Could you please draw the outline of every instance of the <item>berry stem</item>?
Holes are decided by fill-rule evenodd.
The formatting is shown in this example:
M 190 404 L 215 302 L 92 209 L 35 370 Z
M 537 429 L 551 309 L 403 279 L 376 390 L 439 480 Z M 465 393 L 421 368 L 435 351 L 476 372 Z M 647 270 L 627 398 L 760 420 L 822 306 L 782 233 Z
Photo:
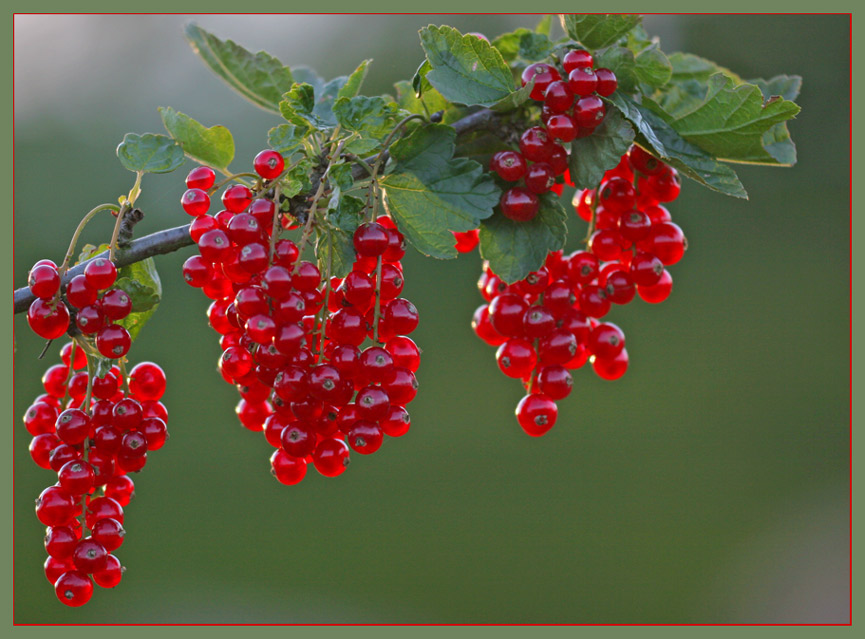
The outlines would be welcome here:
M 119 235 L 120 229 L 123 223 L 123 220 L 127 212 L 131 210 L 131 205 L 127 202 L 125 202 L 118 213 L 111 239 L 109 246 L 109 261 L 114 262 L 117 248 L 117 242 Z
M 375 301 L 374 322 L 374 326 L 373 328 L 374 334 L 373 338 L 375 343 L 379 342 L 378 330 L 381 311 L 381 298 L 382 276 L 382 258 L 380 254 L 377 259 L 376 276 Z
M 324 345 L 326 328 L 326 323 L 328 311 L 329 295 L 331 288 L 329 284 L 331 277 L 332 265 L 333 245 L 331 241 L 328 244 L 328 256 L 325 275 L 324 282 L 329 283 L 325 287 L 325 293 L 324 302 L 320 312 L 320 327 L 318 351 L 318 362 L 321 362 L 324 349 Z
M 272 224 L 270 241 L 268 265 L 272 265 L 275 248 L 276 241 L 279 234 L 279 218 L 280 208 L 279 204 L 280 196 L 280 189 L 278 181 L 274 188 L 274 211 Z
M 245 177 L 251 177 L 259 181 L 261 179 L 258 174 L 249 172 L 243 172 L 235 174 L 232 174 L 225 171 L 222 171 L 227 177 L 213 186 L 208 190 L 208 194 L 211 195 L 224 185 L 232 181 L 236 181 L 249 187 L 248 183 L 240 178 Z
M 97 206 L 86 214 L 79 223 L 73 235 L 68 249 L 63 262 L 58 272 L 61 279 L 62 280 L 72 258 L 80 235 L 84 228 L 95 215 L 103 210 L 120 211 L 120 207 L 116 205 L 107 203 Z

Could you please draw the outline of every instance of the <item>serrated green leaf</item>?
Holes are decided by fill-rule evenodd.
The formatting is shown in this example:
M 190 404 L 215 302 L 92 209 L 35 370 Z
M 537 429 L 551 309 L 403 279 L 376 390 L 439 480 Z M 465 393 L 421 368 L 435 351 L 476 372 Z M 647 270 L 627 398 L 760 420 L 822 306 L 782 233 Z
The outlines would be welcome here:
M 450 104 L 440 93 L 430 86 L 422 95 L 422 99 L 418 97 L 410 82 L 404 80 L 395 84 L 397 102 L 401 108 L 411 113 L 422 114 L 444 111 L 443 122 L 447 123 L 453 121 L 453 114 L 462 111 L 450 108 Z
M 362 62 L 348 78 L 344 85 L 338 91 L 337 98 L 351 98 L 357 96 L 366 77 L 369 65 L 373 60 L 367 59 Z
M 391 146 L 391 157 L 395 164 L 392 171 L 379 180 L 385 194 L 385 204 L 406 239 L 421 253 L 438 258 L 452 258 L 457 256 L 452 231 L 465 231 L 477 228 L 480 221 L 491 215 L 501 193 L 493 180 L 478 163 L 471 160 L 453 158 L 456 134 L 453 128 L 439 124 L 420 127 Z
M 278 113 L 278 106 L 283 94 L 290 89 L 295 81 L 289 68 L 285 66 L 277 59 L 264 51 L 252 53 L 230 40 L 222 40 L 192 23 L 187 26 L 185 31 L 187 39 L 195 52 L 199 55 L 211 70 L 244 97 L 263 109 Z
M 125 318 L 116 322 L 127 329 L 133 342 L 143 327 L 156 310 L 161 299 L 162 293 L 161 283 L 153 257 L 119 268 L 118 271 L 118 278 L 114 286 L 123 290 L 130 296 L 132 303 L 132 312 Z
M 293 69 L 292 71 L 294 82 L 308 84 L 313 87 L 315 95 L 322 94 L 326 82 L 312 69 L 300 66 Z
M 147 133 L 142 135 L 127 133 L 117 148 L 117 155 L 124 167 L 134 172 L 166 173 L 174 170 L 183 164 L 185 157 L 182 147 L 173 139 L 164 135 Z
M 159 111 L 164 125 L 169 134 L 180 144 L 187 156 L 202 164 L 219 169 L 226 169 L 234 158 L 235 148 L 232 135 L 226 127 L 219 125 L 207 128 L 189 116 L 170 107 L 160 107 Z
M 763 135 L 774 126 L 795 117 L 800 109 L 794 102 L 778 97 L 770 99 L 764 104 L 761 90 L 755 85 L 746 83 L 735 85 L 732 79 L 722 74 L 717 74 L 709 78 L 705 97 L 700 104 L 692 104 L 687 111 L 678 110 L 669 114 L 660 103 L 647 99 L 643 103 L 688 141 L 714 156 L 725 161 L 768 164 L 777 164 L 778 160 L 763 147 Z
M 349 189 L 353 186 L 354 182 L 352 175 L 352 165 L 345 163 L 335 163 L 337 164 L 332 164 L 328 170 L 328 180 L 343 192 Z
M 384 137 L 392 130 L 399 112 L 396 104 L 379 97 L 358 96 L 351 98 L 339 98 L 333 106 L 333 114 L 337 123 L 347 130 L 357 132 L 364 138 L 378 140 Z
M 491 106 L 510 95 L 515 89 L 513 75 L 499 52 L 486 41 L 473 36 L 463 36 L 458 30 L 445 26 L 440 27 L 430 26 L 420 30 L 421 43 L 431 67 L 424 78 L 448 100 L 467 105 Z
M 434 89 L 426 78 L 427 73 L 432 69 L 432 67 L 428 59 L 425 59 L 419 66 L 412 79 L 412 86 L 415 93 L 416 97 L 421 97 L 425 92 Z
M 286 173 L 280 181 L 280 188 L 281 194 L 288 198 L 293 197 L 303 191 L 311 189 L 311 182 L 309 176 L 312 171 L 314 165 L 313 161 L 306 157 L 304 157 Z
M 772 96 L 779 96 L 786 100 L 794 101 L 797 98 L 801 90 L 802 82 L 802 77 L 795 75 L 780 75 L 769 79 L 768 81 L 761 78 L 747 81 L 748 83 L 753 84 L 759 87 L 762 93 L 764 101 L 768 101 Z
M 553 51 L 554 45 L 546 35 L 535 31 L 531 31 L 525 28 L 519 28 L 512 32 L 498 36 L 492 41 L 492 45 L 500 52 L 504 60 L 510 63 L 518 59 L 530 62 L 536 62 L 547 58 Z
M 340 76 L 327 82 L 324 86 L 321 91 L 316 93 L 316 100 L 313 114 L 325 127 L 332 128 L 336 126 L 336 119 L 333 113 L 332 108 L 338 97 L 339 92 L 346 84 L 349 79 L 345 76 Z
M 647 108 L 641 106 L 620 92 L 615 92 L 609 99 L 635 127 L 637 132 L 636 141 L 686 176 L 718 192 L 736 197 L 747 198 L 747 193 L 735 173 L 730 167 L 719 162 L 703 150 L 688 142 L 662 119 Z
M 626 14 L 562 14 L 561 19 L 562 25 L 568 36 L 584 45 L 588 50 L 596 50 L 613 44 L 641 22 L 642 18 L 640 15 Z
M 786 122 L 777 124 L 764 133 L 762 143 L 767 152 L 782 165 L 793 166 L 797 160 L 797 154 L 796 147 L 791 138 Z M 779 75 L 769 80 L 757 79 L 748 82 L 758 86 L 763 94 L 764 101 L 768 101 L 773 96 L 779 96 L 787 100 L 795 100 L 798 96 L 801 89 L 802 78 L 798 76 Z
M 491 106 L 490 108 L 494 111 L 502 113 L 515 110 L 525 103 L 530 97 L 531 92 L 534 86 L 534 78 L 529 83 L 520 89 L 514 91 Z
M 268 146 L 272 149 L 284 155 L 289 155 L 300 147 L 302 143 L 304 135 L 308 129 L 292 124 L 281 124 L 270 129 L 268 133 Z
M 635 51 L 635 73 L 640 82 L 644 83 L 650 87 L 655 88 L 661 87 L 671 80 L 672 74 L 672 66 L 667 57 L 660 49 L 658 43 L 656 42 L 638 51 Z
M 307 83 L 295 83 L 288 92 L 283 95 L 283 99 L 279 104 L 279 112 L 288 122 L 303 129 L 314 128 L 320 130 L 327 130 L 336 124 L 322 119 L 316 111 L 317 106 L 315 92 L 313 86 Z
M 363 220 L 361 213 L 365 206 L 364 200 L 348 195 L 341 195 L 334 207 L 332 201 L 326 223 L 317 227 L 316 254 L 321 272 L 325 273 L 327 269 L 327 263 L 330 259 L 330 272 L 333 277 L 345 277 L 351 270 L 356 257 L 353 241 L 353 234 Z
M 549 252 L 561 249 L 564 245 L 567 237 L 567 214 L 560 204 L 558 198 L 549 193 L 540 197 L 540 205 L 536 217 L 527 222 L 518 222 L 507 218 L 499 211 L 493 216 L 482 222 L 479 235 L 481 256 L 490 263 L 491 270 L 506 282 L 511 283 L 521 279 L 542 266 Z
M 604 120 L 590 136 L 575 139 L 572 143 L 572 149 L 569 159 L 570 178 L 577 188 L 596 188 L 606 171 L 615 167 L 630 147 L 634 139 L 635 133 L 631 125 L 618 110 L 610 110 Z
M 668 59 L 671 64 L 672 70 L 671 80 L 678 83 L 691 80 L 703 83 L 707 82 L 710 77 L 719 73 L 726 75 L 738 83 L 743 81 L 737 74 L 706 59 L 689 53 L 675 52 L 668 55 Z

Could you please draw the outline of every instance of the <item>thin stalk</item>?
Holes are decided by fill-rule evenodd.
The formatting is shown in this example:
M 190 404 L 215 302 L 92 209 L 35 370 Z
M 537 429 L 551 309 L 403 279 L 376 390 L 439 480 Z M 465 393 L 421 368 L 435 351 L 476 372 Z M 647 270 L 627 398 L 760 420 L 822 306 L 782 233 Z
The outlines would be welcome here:
M 125 203 L 121 208 L 117 215 L 117 216 L 109 247 L 109 261 L 114 262 L 119 233 L 124 217 L 131 207 L 130 207 L 129 203 Z
M 272 265 L 275 251 L 275 246 L 280 228 L 279 220 L 280 206 L 279 204 L 280 190 L 278 182 L 274 188 L 274 200 L 275 208 L 273 217 L 270 241 L 269 259 L 267 264 Z
M 63 276 L 68 268 L 70 262 L 73 257 L 78 240 L 84 228 L 96 214 L 104 210 L 120 211 L 120 207 L 116 205 L 107 203 L 97 206 L 86 214 L 79 223 L 73 235 L 68 249 L 63 262 L 59 270 L 59 274 L 62 281 Z
M 381 297 L 382 275 L 382 257 L 378 256 L 377 260 L 376 275 L 375 301 L 374 322 L 374 343 L 378 343 L 379 341 L 378 331 L 381 312 Z
M 249 172 L 244 172 L 233 174 L 223 171 L 223 172 L 227 177 L 213 186 L 208 190 L 209 194 L 212 194 L 230 181 L 236 181 L 247 186 L 249 185 L 243 180 L 238 178 L 249 177 L 259 180 L 261 179 L 258 174 Z
M 330 287 L 329 282 L 330 282 L 332 267 L 332 258 L 333 252 L 332 243 L 329 243 L 325 280 L 325 294 L 323 306 L 321 310 L 319 339 L 318 350 L 318 361 L 320 364 L 323 353 L 323 347 L 325 336 L 326 318 L 327 320 Z

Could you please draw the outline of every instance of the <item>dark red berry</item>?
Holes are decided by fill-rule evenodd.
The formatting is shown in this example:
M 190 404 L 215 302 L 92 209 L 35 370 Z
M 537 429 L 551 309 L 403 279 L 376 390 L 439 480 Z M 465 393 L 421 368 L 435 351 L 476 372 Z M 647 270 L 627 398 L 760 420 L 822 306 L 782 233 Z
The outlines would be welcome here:
M 515 413 L 519 424 L 528 435 L 535 437 L 541 436 L 548 432 L 555 424 L 557 416 L 557 406 L 551 398 L 542 394 L 531 394 L 522 398 L 516 408 Z
M 284 168 L 284 159 L 281 154 L 276 151 L 270 150 L 263 150 L 255 156 L 253 164 L 255 170 L 263 179 L 270 180 L 276 178 L 281 174 Z

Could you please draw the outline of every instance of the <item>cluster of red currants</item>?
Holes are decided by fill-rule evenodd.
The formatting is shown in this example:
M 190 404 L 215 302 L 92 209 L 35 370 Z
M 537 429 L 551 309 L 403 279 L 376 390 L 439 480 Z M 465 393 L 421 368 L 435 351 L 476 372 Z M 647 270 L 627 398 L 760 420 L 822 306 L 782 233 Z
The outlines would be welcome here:
M 416 306 L 400 296 L 404 284 L 401 263 L 405 250 L 404 238 L 388 216 L 359 225 L 352 238 L 357 258 L 346 278 L 323 277 L 316 264 L 301 259 L 301 249 L 290 238 L 277 239 L 280 229 L 291 227 L 295 220 L 278 211 L 278 205 L 268 197 L 271 184 L 283 170 L 284 160 L 275 151 L 261 151 L 253 165 L 262 179 L 257 194 L 243 184 L 229 187 L 222 195 L 223 210 L 213 216 L 206 214 L 215 176 L 206 166 L 194 170 L 187 179 L 188 190 L 181 200 L 185 210 L 196 217 L 189 230 L 201 253 L 189 258 L 183 266 L 184 279 L 213 300 L 207 312 L 211 327 L 221 335 L 219 370 L 226 382 L 236 386 L 241 396 L 236 412 L 241 424 L 251 431 L 262 431 L 275 450 L 270 459 L 273 473 L 282 484 L 296 484 L 305 477 L 308 461 L 324 476 L 340 476 L 349 462 L 350 449 L 365 455 L 378 451 L 385 435 L 397 437 L 407 433 L 411 419 L 404 406 L 416 396 L 420 350 L 408 336 L 419 325 Z M 361 350 L 367 339 L 373 342 Z
M 617 89 L 617 78 L 611 70 L 603 68 L 593 69 L 594 59 L 588 51 L 573 48 L 562 59 L 563 74 L 553 65 L 539 62 L 530 65 L 521 73 L 523 87 L 533 81 L 530 98 L 543 103 L 541 114 L 542 126 L 533 126 L 523 132 L 519 141 L 519 152 L 511 150 L 500 151 L 492 156 L 490 167 L 504 181 L 521 183 L 508 189 L 501 195 L 500 208 L 505 216 L 516 221 L 528 221 L 534 218 L 539 208 L 538 196 L 556 187 L 556 178 L 565 174 L 568 168 L 568 153 L 562 145 L 580 137 L 589 136 L 604 119 L 606 111 L 602 97 L 609 97 Z
M 575 198 L 576 213 L 593 227 L 586 249 L 564 256 L 561 251 L 550 253 L 541 269 L 510 285 L 494 274 L 486 263 L 477 285 L 486 302 L 474 314 L 472 325 L 478 337 L 498 349 L 496 356 L 499 368 L 507 376 L 523 380 L 528 393 L 519 403 L 515 412 L 520 426 L 531 436 L 542 436 L 556 423 L 558 401 L 571 393 L 573 383 L 571 372 L 589 362 L 602 379 L 613 380 L 623 376 L 629 363 L 623 331 L 613 323 L 601 321 L 615 304 L 628 304 L 638 295 L 650 304 L 666 300 L 672 289 L 672 278 L 665 267 L 679 262 L 686 248 L 686 238 L 663 205 L 677 198 L 680 188 L 677 172 L 635 145 L 613 170 L 607 171 L 597 190 L 579 191 Z
M 66 302 L 76 309 L 75 326 L 84 335 L 95 335 L 96 347 L 104 357 L 114 359 L 125 356 L 131 345 L 130 335 L 125 327 L 114 323 L 127 317 L 132 309 L 132 302 L 128 294 L 120 288 L 112 288 L 117 278 L 117 269 L 109 259 L 98 258 L 87 262 L 83 273 L 75 276 L 69 280 L 64 291 Z M 43 259 L 36 263 L 29 272 L 28 281 L 30 290 L 37 299 L 30 305 L 27 315 L 30 327 L 38 335 L 46 339 L 57 339 L 69 329 L 70 321 L 69 310 L 61 297 L 61 275 L 55 263 L 51 260 Z
M 161 448 L 167 437 L 167 410 L 160 400 L 166 388 L 165 374 L 159 365 L 144 361 L 133 368 L 124 382 L 120 368 L 114 365 L 104 376 L 91 378 L 87 371 L 87 356 L 80 346 L 70 341 L 61 350 L 62 363 L 49 367 L 42 379 L 45 393 L 37 397 L 24 416 L 25 427 L 32 436 L 30 452 L 35 464 L 57 474 L 57 482 L 44 490 L 36 501 L 36 516 L 46 526 L 45 547 L 49 555 L 44 565 L 45 574 L 61 602 L 70 606 L 82 606 L 92 597 L 94 580 L 100 587 L 111 588 L 120 582 L 124 570 L 113 552 L 124 542 L 123 510 L 134 494 L 134 484 L 128 474 L 139 471 L 146 465 L 148 452 Z

